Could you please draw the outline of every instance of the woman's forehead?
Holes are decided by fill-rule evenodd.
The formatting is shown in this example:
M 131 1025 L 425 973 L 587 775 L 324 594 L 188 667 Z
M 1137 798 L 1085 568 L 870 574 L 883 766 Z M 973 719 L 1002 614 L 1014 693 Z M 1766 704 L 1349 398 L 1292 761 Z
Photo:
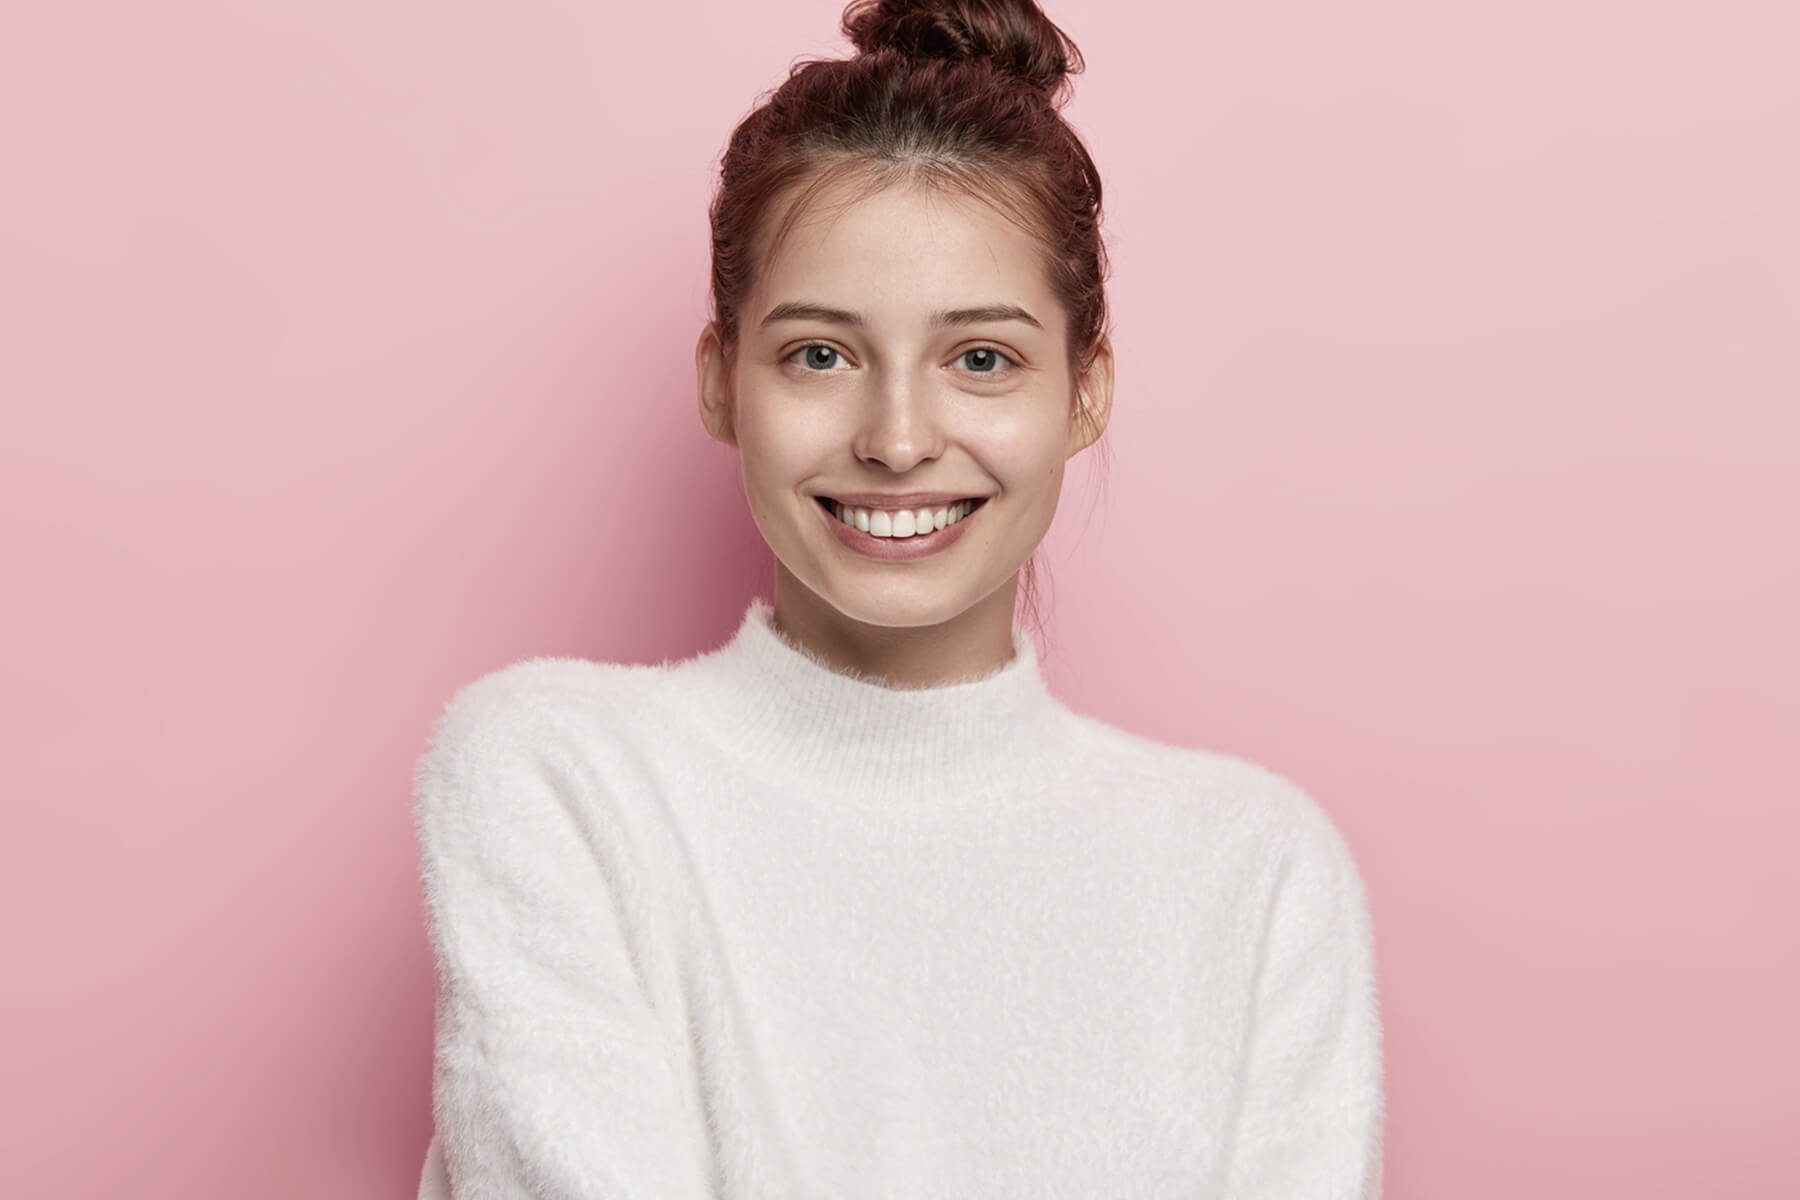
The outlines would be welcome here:
M 897 186 L 866 195 L 824 197 L 807 207 L 763 263 L 754 321 L 779 304 L 812 304 L 864 312 L 879 311 L 895 317 L 1009 302 L 1036 313 L 1050 301 L 1037 242 L 987 203 L 938 189 Z

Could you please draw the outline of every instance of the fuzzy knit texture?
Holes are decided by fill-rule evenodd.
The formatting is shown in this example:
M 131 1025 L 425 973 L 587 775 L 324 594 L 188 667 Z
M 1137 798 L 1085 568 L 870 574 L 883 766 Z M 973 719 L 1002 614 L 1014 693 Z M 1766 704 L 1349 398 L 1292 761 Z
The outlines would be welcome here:
M 1046 688 L 1032 638 L 1015 625 L 1013 659 L 986 675 L 919 689 L 832 667 L 784 636 L 759 596 L 727 642 L 687 659 L 639 665 L 542 656 L 500 668 L 464 686 L 446 703 L 415 769 L 415 816 L 437 978 L 432 1137 L 419 1192 L 430 1200 L 995 1199 L 1378 1200 L 1382 1188 L 1383 1078 L 1372 934 L 1362 880 L 1338 828 L 1290 779 L 1235 755 L 1150 741 L 1070 709 Z

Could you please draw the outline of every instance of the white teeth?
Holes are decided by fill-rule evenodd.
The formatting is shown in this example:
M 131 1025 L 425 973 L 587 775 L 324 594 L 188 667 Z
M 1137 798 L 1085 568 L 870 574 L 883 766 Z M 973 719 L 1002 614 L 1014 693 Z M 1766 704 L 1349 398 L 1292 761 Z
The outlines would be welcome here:
M 852 507 L 833 501 L 832 510 L 837 519 L 848 525 L 877 537 L 903 538 L 936 531 L 965 518 L 973 508 L 973 501 L 966 500 L 942 508 L 893 511 Z

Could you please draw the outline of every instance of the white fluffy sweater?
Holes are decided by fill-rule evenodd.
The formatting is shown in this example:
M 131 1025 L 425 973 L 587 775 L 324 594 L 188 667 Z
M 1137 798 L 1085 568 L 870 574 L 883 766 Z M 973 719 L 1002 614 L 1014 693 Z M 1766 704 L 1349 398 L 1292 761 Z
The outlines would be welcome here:
M 728 643 L 689 659 L 646 666 L 540 656 L 499 669 L 463 687 L 446 706 L 417 765 L 415 812 L 437 980 L 433 1137 L 420 1195 L 458 1200 L 835 1200 L 995 1198 L 1378 1200 L 1382 1175 L 1383 1086 L 1372 938 L 1362 880 L 1328 815 L 1292 781 L 1239 757 L 1148 740 L 1068 709 L 1046 689 L 1031 637 L 1016 627 L 1014 659 L 986 677 L 914 690 L 834 669 L 781 636 L 757 597 Z

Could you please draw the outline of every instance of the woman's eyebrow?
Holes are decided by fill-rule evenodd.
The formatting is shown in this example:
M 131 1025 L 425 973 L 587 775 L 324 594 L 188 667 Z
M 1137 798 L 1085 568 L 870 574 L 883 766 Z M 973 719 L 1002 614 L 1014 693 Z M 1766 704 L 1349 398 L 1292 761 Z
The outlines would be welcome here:
M 973 307 L 938 311 L 931 315 L 930 322 L 933 329 L 988 322 L 1022 321 L 1042 330 L 1042 324 L 1026 310 L 1015 304 L 998 303 Z M 814 302 L 795 301 L 776 304 L 762 320 L 762 328 L 782 320 L 811 320 L 862 328 L 868 323 L 862 314 Z

